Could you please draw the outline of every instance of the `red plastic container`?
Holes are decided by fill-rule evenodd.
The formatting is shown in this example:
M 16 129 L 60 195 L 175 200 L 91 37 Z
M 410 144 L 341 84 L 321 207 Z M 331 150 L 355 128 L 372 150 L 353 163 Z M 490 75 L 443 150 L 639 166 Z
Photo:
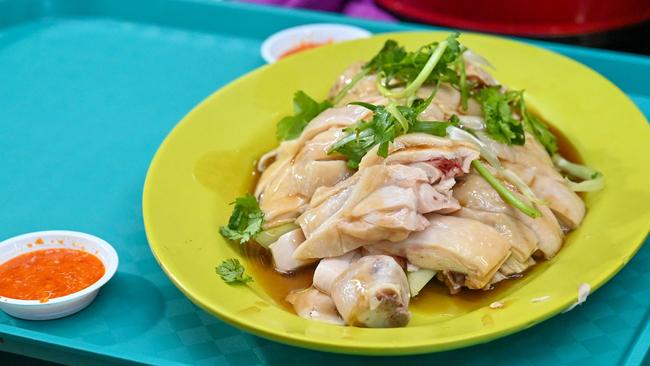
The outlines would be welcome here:
M 388 10 L 400 16 L 422 22 L 487 32 L 535 36 L 567 36 L 602 32 L 638 23 L 650 19 L 650 0 L 552 0 L 536 1 L 502 0 L 374 0 Z

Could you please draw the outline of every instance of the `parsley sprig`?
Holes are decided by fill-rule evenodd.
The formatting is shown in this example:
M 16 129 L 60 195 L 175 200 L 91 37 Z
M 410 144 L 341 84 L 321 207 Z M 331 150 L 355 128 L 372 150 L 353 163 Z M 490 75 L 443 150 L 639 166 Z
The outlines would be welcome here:
M 224 282 L 229 283 L 240 283 L 244 284 L 253 281 L 252 277 L 245 274 L 245 269 L 238 259 L 232 258 L 223 261 L 220 265 L 216 267 L 216 272 L 221 278 Z
M 302 91 L 297 91 L 294 95 L 293 102 L 294 114 L 283 118 L 277 123 L 276 136 L 279 141 L 295 139 L 299 136 L 311 120 L 323 111 L 335 105 L 365 76 L 372 73 L 380 75 L 378 88 L 387 96 L 393 98 L 409 98 L 425 83 L 440 82 L 447 82 L 461 90 L 462 106 L 466 109 L 468 90 L 462 62 L 462 53 L 465 49 L 457 40 L 459 33 L 454 33 L 443 42 L 433 42 L 413 52 L 408 52 L 393 40 L 387 40 L 383 47 L 341 91 L 330 100 L 318 102 Z M 395 91 L 391 89 L 401 86 L 406 86 L 401 91 Z M 460 72 L 458 76 L 456 69 Z
M 230 204 L 235 204 L 227 226 L 220 227 L 219 232 L 223 237 L 234 241 L 238 241 L 242 244 L 246 243 L 254 236 L 262 230 L 262 225 L 264 221 L 264 214 L 260 208 L 258 203 L 254 196 L 248 194 L 238 198 Z
M 433 42 L 409 53 L 394 40 L 387 40 L 382 48 L 362 69 L 332 100 L 318 103 L 299 90 L 294 97 L 294 115 L 282 119 L 278 125 L 277 135 L 280 140 L 296 138 L 313 118 L 324 110 L 339 103 L 358 81 L 369 74 L 376 74 L 378 90 L 390 100 L 386 106 L 358 102 L 352 103 L 370 109 L 373 113 L 371 121 L 361 121 L 345 129 L 346 135 L 328 149 L 329 153 L 340 153 L 348 159 L 347 165 L 355 170 L 367 152 L 378 145 L 377 155 L 387 157 L 389 144 L 398 136 L 409 133 L 422 132 L 446 137 L 449 131 L 468 132 L 455 126 L 459 125 L 458 117 L 452 115 L 449 121 L 419 121 L 418 116 L 431 102 L 440 83 L 444 82 L 459 90 L 461 97 L 461 110 L 467 110 L 468 100 L 473 97 L 481 106 L 487 133 L 494 140 L 510 145 L 524 145 L 527 131 L 545 147 L 560 169 L 569 175 L 585 180 L 579 183 L 573 183 L 572 190 L 593 190 L 602 188 L 602 174 L 583 166 L 561 163 L 556 138 L 546 125 L 527 110 L 523 90 L 502 91 L 500 86 L 480 87 L 467 78 L 463 56 L 466 48 L 458 42 L 459 33 L 454 33 L 441 42 Z M 539 217 L 539 213 L 535 208 L 520 200 L 505 188 L 480 161 L 474 161 L 473 166 L 499 193 L 509 203 L 531 217 Z M 532 203 L 539 203 L 530 189 L 511 171 L 492 166 L 522 191 Z M 413 99 L 417 90 L 425 84 L 435 84 L 436 88 L 427 100 Z M 499 162 L 494 155 L 488 162 Z
M 487 132 L 492 139 L 510 145 L 523 145 L 525 141 L 524 126 L 522 122 L 514 117 L 513 112 L 513 106 L 518 106 L 523 102 L 522 93 L 518 91 L 508 91 L 502 94 L 499 86 L 489 86 L 481 89 L 474 94 L 474 98 L 480 103 L 482 108 Z
M 543 122 L 538 119 L 528 111 L 523 95 L 523 91 L 521 91 L 521 95 L 518 102 L 519 113 L 521 114 L 524 124 L 524 129 L 533 135 L 545 148 L 551 156 L 556 155 L 558 152 L 557 138 L 556 137 Z
M 387 106 L 358 102 L 350 103 L 361 106 L 373 111 L 373 118 L 368 122 L 363 121 L 345 129 L 346 135 L 330 147 L 329 153 L 338 152 L 346 157 L 348 166 L 353 169 L 357 169 L 361 160 L 374 146 L 379 145 L 376 155 L 387 157 L 389 144 L 397 137 L 412 132 L 421 132 L 439 136 L 446 136 L 446 130 L 449 125 L 458 125 L 458 119 L 454 114 L 449 121 L 421 121 L 417 118 L 427 107 L 431 103 L 437 89 L 425 100 L 416 98 L 410 106 L 401 106 L 391 102 Z
M 525 142 L 525 137 L 524 130 L 533 135 L 544 147 L 551 156 L 558 153 L 557 141 L 556 137 L 545 124 L 529 112 L 525 103 L 523 90 L 510 90 L 502 93 L 499 86 L 485 87 L 475 92 L 473 96 L 481 105 L 486 125 L 486 129 L 490 137 L 497 141 L 511 145 L 523 145 Z M 515 118 L 515 114 L 519 115 L 519 119 Z
M 380 51 L 366 66 L 369 72 L 378 74 L 378 87 L 385 96 L 393 98 L 407 98 L 411 96 L 425 83 L 446 82 L 461 90 L 465 89 L 460 85 L 461 78 L 456 70 L 465 48 L 458 41 L 459 33 L 454 33 L 442 42 L 433 42 L 412 52 L 408 52 L 393 40 L 388 40 Z M 402 87 L 404 88 L 398 91 L 392 89 Z
M 293 103 L 294 115 L 284 117 L 277 123 L 276 136 L 279 141 L 296 139 L 312 119 L 326 109 L 332 107 L 332 103 L 327 100 L 319 103 L 302 91 L 298 91 L 294 94 Z

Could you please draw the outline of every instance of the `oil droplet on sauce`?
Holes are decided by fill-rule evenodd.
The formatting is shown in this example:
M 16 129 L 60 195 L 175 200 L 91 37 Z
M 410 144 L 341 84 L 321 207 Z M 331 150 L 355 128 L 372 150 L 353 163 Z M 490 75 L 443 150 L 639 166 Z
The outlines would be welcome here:
M 38 238 L 35 240 L 35 244 L 44 244 L 44 242 L 42 238 Z
M 45 303 L 51 299 L 75 293 L 91 285 L 101 278 L 105 272 L 104 264 L 95 256 L 83 251 L 68 249 L 44 249 L 22 254 L 0 265 L 0 296 L 22 300 L 38 300 Z

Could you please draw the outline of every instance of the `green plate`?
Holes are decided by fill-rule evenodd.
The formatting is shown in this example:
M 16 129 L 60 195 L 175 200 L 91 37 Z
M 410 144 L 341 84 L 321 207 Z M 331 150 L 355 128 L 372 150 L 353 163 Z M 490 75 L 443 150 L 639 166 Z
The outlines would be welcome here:
M 353 62 L 370 58 L 388 38 L 396 39 L 410 49 L 447 37 L 443 32 L 391 34 L 319 48 L 261 68 L 235 81 L 209 97 L 186 116 L 163 142 L 151 164 L 144 187 L 143 207 L 146 230 L 151 248 L 162 268 L 176 285 L 197 305 L 230 323 L 259 335 L 290 344 L 328 351 L 376 355 L 424 353 L 460 347 L 491 340 L 531 326 L 568 308 L 576 301 L 580 284 L 587 283 L 594 290 L 603 284 L 627 263 L 640 246 L 649 229 L 650 172 L 646 168 L 650 159 L 650 130 L 644 117 L 630 100 L 615 86 L 594 71 L 563 56 L 532 46 L 491 36 L 464 34 L 460 40 L 476 52 L 485 56 L 496 68 L 494 76 L 509 87 L 526 90 L 528 102 L 547 120 L 552 122 L 576 147 L 586 163 L 605 174 L 606 189 L 585 196 L 588 212 L 582 226 L 569 236 L 565 246 L 556 257 L 541 264 L 524 278 L 513 282 L 497 292 L 460 299 L 450 297 L 431 307 L 415 306 L 412 321 L 407 328 L 369 329 L 335 326 L 304 320 L 286 310 L 266 294 L 258 281 L 246 286 L 234 286 L 223 283 L 213 268 L 225 258 L 242 257 L 240 250 L 220 237 L 218 227 L 226 223 L 231 211 L 230 202 L 250 189 L 254 160 L 277 144 L 274 138 L 275 123 L 290 111 L 293 91 L 302 90 L 315 97 L 323 98 L 340 72 Z M 491 309 L 488 305 L 496 299 L 506 304 L 501 309 Z M 535 302 L 531 300 L 547 296 L 547 301 Z

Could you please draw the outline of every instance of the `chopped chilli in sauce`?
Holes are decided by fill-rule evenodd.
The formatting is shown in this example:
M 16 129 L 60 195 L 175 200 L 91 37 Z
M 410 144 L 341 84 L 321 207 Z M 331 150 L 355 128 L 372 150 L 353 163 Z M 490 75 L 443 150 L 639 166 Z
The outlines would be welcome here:
M 100 279 L 106 273 L 102 261 L 94 255 L 80 250 L 58 248 L 56 249 L 46 249 L 34 251 L 17 256 L 0 265 L 0 296 L 22 300 L 38 300 L 43 303 L 51 299 L 68 295 L 88 287 Z
M 328 44 L 332 43 L 331 39 L 330 41 L 322 42 L 312 42 L 304 41 L 286 51 L 279 56 L 279 60 L 284 58 L 295 54 L 302 51 L 310 49 L 315 48 Z

